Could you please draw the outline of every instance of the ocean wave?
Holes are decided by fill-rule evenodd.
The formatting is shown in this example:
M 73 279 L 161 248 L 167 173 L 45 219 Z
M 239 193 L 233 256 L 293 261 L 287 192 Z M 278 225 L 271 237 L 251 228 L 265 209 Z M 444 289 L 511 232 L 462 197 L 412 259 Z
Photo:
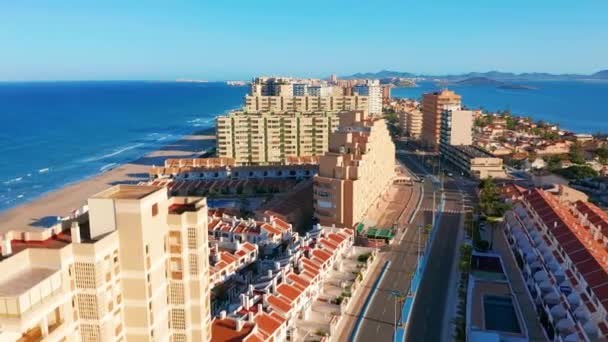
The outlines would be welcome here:
M 190 125 L 195 127 L 208 126 L 212 125 L 215 121 L 215 117 L 207 117 L 205 118 L 198 118 L 187 121 Z
M 88 158 L 82 161 L 86 162 L 89 162 L 98 161 L 112 157 L 118 155 L 122 153 L 145 145 L 144 143 L 136 143 L 138 144 L 131 145 L 107 154 L 97 157 Z
M 41 173 L 46 173 L 50 171 L 50 168 L 42 168 L 44 169 L 39 169 L 38 172 Z
M 7 185 L 19 182 L 23 180 L 23 177 L 16 177 L 18 178 L 11 179 L 4 182 L 2 182 L 6 185 Z
M 102 172 L 112 167 L 113 166 L 118 165 L 115 163 L 111 163 L 107 164 L 101 167 L 101 168 L 98 170 Z

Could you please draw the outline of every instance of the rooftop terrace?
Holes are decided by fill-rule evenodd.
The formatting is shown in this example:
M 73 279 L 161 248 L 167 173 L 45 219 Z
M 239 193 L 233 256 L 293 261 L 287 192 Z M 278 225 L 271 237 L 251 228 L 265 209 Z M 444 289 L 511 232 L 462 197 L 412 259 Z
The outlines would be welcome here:
M 134 200 L 138 200 L 143 198 L 163 188 L 160 187 L 152 186 L 134 185 L 117 185 L 101 192 L 93 196 L 92 198 L 99 199 L 111 199 Z

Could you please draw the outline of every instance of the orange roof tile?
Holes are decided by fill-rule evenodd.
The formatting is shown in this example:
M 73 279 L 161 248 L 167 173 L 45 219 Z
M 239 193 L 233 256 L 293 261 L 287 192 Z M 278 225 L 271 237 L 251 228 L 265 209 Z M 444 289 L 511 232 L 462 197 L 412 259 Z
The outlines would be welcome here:
M 302 291 L 291 285 L 284 283 L 277 287 L 277 292 L 288 299 L 292 302 L 296 300 L 302 293 Z
M 281 311 L 288 313 L 292 308 L 291 304 L 289 302 L 282 298 L 274 295 L 269 295 L 267 298 L 268 304 Z
M 217 319 L 217 318 L 212 321 L 212 332 L 211 341 L 214 342 L 239 341 L 243 340 L 245 337 L 251 333 L 254 327 L 254 324 L 249 322 L 245 322 L 241 330 L 236 332 L 236 321 L 230 318 L 222 319 Z
M 269 336 L 273 336 L 281 326 L 283 322 L 277 320 L 273 317 L 265 313 L 261 313 L 255 316 L 254 320 L 259 330 L 260 330 L 264 333 Z

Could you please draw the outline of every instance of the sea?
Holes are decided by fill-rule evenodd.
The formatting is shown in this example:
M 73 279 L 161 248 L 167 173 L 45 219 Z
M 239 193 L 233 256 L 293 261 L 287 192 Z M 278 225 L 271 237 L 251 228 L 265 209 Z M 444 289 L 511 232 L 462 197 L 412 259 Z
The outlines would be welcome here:
M 248 87 L 227 86 L 223 83 L 167 82 L 46 82 L 20 83 L 6 82 L 0 84 L 0 211 L 22 204 L 66 185 L 109 170 L 119 165 L 136 159 L 167 144 L 193 132 L 212 128 L 216 116 L 241 106 Z
M 452 90 L 461 95 L 463 104 L 469 108 L 486 110 L 491 112 L 508 110 L 514 115 L 529 117 L 538 120 L 559 124 L 561 128 L 580 133 L 608 133 L 608 81 L 536 81 L 532 82 L 509 82 L 519 85 L 529 86 L 535 89 L 505 89 L 490 85 L 448 85 L 448 89 Z M 417 87 L 407 88 L 392 88 L 392 97 L 420 99 L 421 95 L 428 92 L 442 89 L 442 86 L 433 82 L 419 82 Z
M 109 82 L 0 82 L 0 211 L 25 203 L 66 185 L 109 170 L 119 165 L 136 159 L 188 134 L 213 127 L 216 116 L 241 106 L 248 87 L 233 87 L 220 83 L 120 81 Z M 561 124 L 564 128 L 580 132 L 608 132 L 608 83 L 592 82 L 526 82 L 536 90 L 509 90 L 488 86 L 449 86 L 462 96 L 464 104 L 472 108 L 482 108 L 493 111 L 507 109 L 514 113 Z M 394 88 L 391 93 L 396 97 L 419 98 L 423 93 L 439 89 L 433 82 L 421 82 L 417 88 Z

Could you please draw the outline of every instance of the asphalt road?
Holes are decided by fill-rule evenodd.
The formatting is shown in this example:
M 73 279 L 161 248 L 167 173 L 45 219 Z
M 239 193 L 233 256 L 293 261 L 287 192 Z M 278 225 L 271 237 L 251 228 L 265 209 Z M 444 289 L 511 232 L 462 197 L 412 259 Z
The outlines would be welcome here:
M 363 320 L 356 341 L 392 341 L 394 332 L 394 325 L 396 320 L 400 319 L 401 307 L 395 304 L 395 299 L 390 295 L 394 291 L 405 293 L 409 290 L 411 276 L 416 266 L 418 251 L 418 240 L 417 227 L 419 222 L 431 222 L 431 212 L 421 210 L 412 224 L 405 224 L 409 219 L 409 215 L 405 215 L 403 222 L 399 222 L 399 227 L 406 227 L 405 234 L 396 236 L 397 240 L 393 245 L 383 248 L 382 253 L 386 253 L 386 260 L 392 261 L 374 296 Z M 432 185 L 429 181 L 425 186 L 425 194 L 421 208 L 432 208 Z
M 405 228 L 405 234 L 397 237 L 397 241 L 392 245 L 384 248 L 385 259 L 392 261 L 371 302 L 366 315 L 363 320 L 356 341 L 393 341 L 395 322 L 400 320 L 401 310 L 400 305 L 395 306 L 395 298 L 391 295 L 394 291 L 405 293 L 409 290 L 411 277 L 417 262 L 418 252 L 421 247 L 418 242 L 418 227 L 432 222 L 433 194 L 433 184 L 429 180 L 422 183 L 413 183 L 417 187 L 424 187 L 424 193 L 420 209 L 411 224 L 407 223 L 408 215 L 398 225 Z M 455 238 L 449 239 L 439 239 L 444 233 L 445 227 L 450 226 L 455 233 L 458 227 L 458 215 L 450 214 L 453 218 L 448 217 L 442 219 L 438 239 L 443 241 L 448 240 L 448 246 L 439 246 L 436 250 L 441 249 L 441 255 L 432 255 L 431 258 L 448 258 L 444 264 L 451 266 L 452 255 L 455 250 Z M 398 155 L 399 161 L 413 173 L 423 179 L 426 174 L 421 162 L 411 155 Z M 447 184 L 446 189 L 447 200 L 446 209 L 460 210 L 461 206 L 459 191 L 457 187 Z M 437 327 L 437 322 L 441 322 L 443 312 L 434 313 L 440 321 L 434 320 L 436 332 L 440 335 L 441 331 Z M 447 279 L 442 279 L 444 286 L 447 293 Z M 439 202 L 439 192 L 435 201 Z M 437 275 L 430 277 L 435 280 Z M 452 196 L 452 190 L 456 195 Z M 437 282 L 434 286 L 438 286 Z
M 452 326 L 443 324 L 450 321 L 444 319 L 446 314 L 446 307 L 456 303 L 448 303 L 448 297 L 449 287 L 458 279 L 451 279 L 451 272 L 454 260 L 458 255 L 458 233 L 462 226 L 464 218 L 464 209 L 470 205 L 475 191 L 476 183 L 462 177 L 457 176 L 444 178 L 444 190 L 446 198 L 444 210 L 439 222 L 437 234 L 430 251 L 428 262 L 413 306 L 410 319 L 406 333 L 406 341 L 441 341 L 445 335 L 443 330 L 448 329 Z M 405 159 L 415 163 L 415 157 L 405 155 Z M 449 330 L 446 336 L 451 336 Z

